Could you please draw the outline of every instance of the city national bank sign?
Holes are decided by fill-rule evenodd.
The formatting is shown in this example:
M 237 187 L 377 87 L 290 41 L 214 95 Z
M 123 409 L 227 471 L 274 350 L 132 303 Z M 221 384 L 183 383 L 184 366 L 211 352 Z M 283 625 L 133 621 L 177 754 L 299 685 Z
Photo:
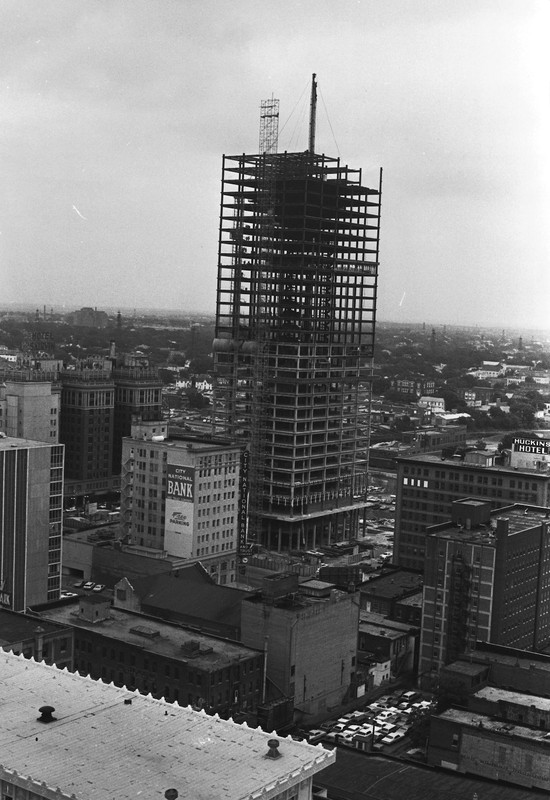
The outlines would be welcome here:
M 195 471 L 194 467 L 183 465 L 167 464 L 167 484 L 165 508 L 165 549 L 169 554 L 181 557 L 188 557 L 192 556 L 194 511 L 195 479 Z

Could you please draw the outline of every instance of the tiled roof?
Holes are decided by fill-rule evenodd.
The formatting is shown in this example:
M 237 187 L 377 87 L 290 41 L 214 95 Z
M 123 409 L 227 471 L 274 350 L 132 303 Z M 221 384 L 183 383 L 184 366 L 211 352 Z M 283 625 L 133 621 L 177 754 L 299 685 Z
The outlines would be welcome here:
M 274 736 L 261 731 L 138 694 L 9 654 L 0 654 L 0 702 L 3 714 L 0 729 L 0 772 L 13 769 L 17 774 L 13 783 L 27 778 L 47 784 L 34 790 L 41 796 L 74 796 L 79 800 L 117 799 L 128 800 L 163 798 L 167 789 L 175 788 L 180 796 L 197 800 L 249 800 L 261 798 L 266 800 L 312 776 L 335 759 L 334 751 L 279 737 L 279 759 L 267 758 L 268 742 Z M 55 721 L 46 724 L 37 720 L 39 707 L 53 705 Z M 60 792 L 49 795 L 46 787 L 59 788 Z

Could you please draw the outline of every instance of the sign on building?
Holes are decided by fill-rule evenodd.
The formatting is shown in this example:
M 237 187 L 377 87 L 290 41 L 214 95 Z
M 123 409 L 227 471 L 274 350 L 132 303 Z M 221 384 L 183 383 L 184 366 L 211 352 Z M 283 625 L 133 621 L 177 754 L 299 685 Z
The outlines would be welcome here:
M 195 480 L 195 468 L 190 466 L 167 464 L 167 485 L 165 509 L 165 548 L 169 554 L 181 557 L 192 557 L 194 512 Z

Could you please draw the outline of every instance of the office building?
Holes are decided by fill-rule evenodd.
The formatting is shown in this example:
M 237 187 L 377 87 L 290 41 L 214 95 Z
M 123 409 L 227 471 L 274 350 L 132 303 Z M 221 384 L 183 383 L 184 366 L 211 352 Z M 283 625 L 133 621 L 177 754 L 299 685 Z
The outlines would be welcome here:
M 166 423 L 158 421 L 136 421 L 132 428 L 132 438 L 123 439 L 121 490 L 121 511 L 125 533 L 131 542 L 140 546 L 162 550 L 185 561 L 199 560 L 220 585 L 234 583 L 236 576 L 236 554 L 240 518 L 239 503 L 241 448 L 228 440 L 168 436 Z
M 523 650 L 541 650 L 550 645 L 550 520 L 548 509 L 514 505 L 491 512 L 491 503 L 469 498 L 452 504 L 452 521 L 428 528 L 426 543 L 419 673 L 422 680 L 437 674 L 443 666 L 456 660 L 460 654 L 476 649 L 476 641 L 486 641 Z
M 2 436 L 0 444 L 0 605 L 16 611 L 24 611 L 29 605 L 59 598 L 61 586 L 61 532 L 63 501 L 63 446 Z
M 312 800 L 312 780 L 326 766 L 335 761 L 335 752 L 261 731 L 136 693 L 5 653 L 0 656 L 0 700 L 3 710 L 3 722 L 0 733 L 0 780 L 5 797 L 39 800 L 84 800 L 115 797 L 119 800 L 135 800 L 139 798 L 192 798 L 196 800 L 260 800 Z
M 241 639 L 244 644 L 260 649 L 267 647 L 266 667 L 267 683 L 266 701 L 282 696 L 292 699 L 294 710 L 294 721 L 298 724 L 324 718 L 343 704 L 351 702 L 357 695 L 357 674 L 356 665 L 359 607 L 357 599 L 354 595 L 338 591 L 330 584 L 314 580 L 298 584 L 298 576 L 293 573 L 280 573 L 264 579 L 262 591 L 244 599 L 241 608 Z
M 249 445 L 249 534 L 273 550 L 307 549 L 356 535 L 367 492 L 366 438 L 359 435 L 359 404 L 369 405 L 375 322 L 381 186 L 365 187 L 360 169 L 353 169 L 336 159 L 315 153 L 312 139 L 308 151 L 277 154 L 269 149 L 258 154 L 223 157 L 215 344 L 214 412 L 225 434 L 241 436 Z
M 393 561 L 400 566 L 424 571 L 426 527 L 449 520 L 453 501 L 468 497 L 474 497 L 490 503 L 493 509 L 515 503 L 522 503 L 545 507 L 550 505 L 550 473 L 533 469 L 523 469 L 495 464 L 495 454 L 478 451 L 466 454 L 464 459 L 445 459 L 436 455 L 423 455 L 396 459 L 397 464 L 396 515 Z
M 113 453 L 113 473 L 120 473 L 121 469 L 122 441 L 124 437 L 131 435 L 132 419 L 137 416 L 146 421 L 153 420 L 160 421 L 162 417 L 162 382 L 159 377 L 157 369 L 132 362 L 127 356 L 121 364 L 114 367 L 112 374 L 114 385 Z
M 59 390 L 52 383 L 56 378 L 56 374 L 34 370 L 19 370 L 4 374 L 4 384 L 0 386 L 0 431 L 11 437 L 27 439 L 55 444 L 59 441 L 59 417 L 60 397 Z
M 65 491 L 68 498 L 80 497 L 109 492 L 115 488 L 112 475 L 113 430 L 114 408 L 114 384 L 110 369 L 79 369 L 77 370 L 65 370 L 60 374 L 61 386 L 61 400 L 60 441 L 65 444 Z

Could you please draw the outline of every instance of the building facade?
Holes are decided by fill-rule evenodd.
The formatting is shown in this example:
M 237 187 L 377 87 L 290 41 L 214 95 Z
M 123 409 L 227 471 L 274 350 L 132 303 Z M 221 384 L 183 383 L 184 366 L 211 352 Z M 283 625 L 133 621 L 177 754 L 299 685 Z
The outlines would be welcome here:
M 419 673 L 423 680 L 432 675 L 437 675 L 443 666 L 454 661 L 463 653 L 475 650 L 477 641 L 486 641 L 523 650 L 541 650 L 550 644 L 550 523 L 546 510 L 524 506 L 510 506 L 491 513 L 490 503 L 467 499 L 453 504 L 452 522 L 431 527 L 426 540 L 426 547 Z
M 63 446 L 7 437 L 0 439 L 0 604 L 15 611 L 24 611 L 29 605 L 59 598 L 61 586 L 63 486 Z
M 136 421 L 132 428 L 133 437 L 123 439 L 121 490 L 121 511 L 125 534 L 136 544 L 159 549 L 184 560 L 200 560 L 215 580 L 222 585 L 234 583 L 236 579 L 236 556 L 239 527 L 239 500 L 241 457 L 241 447 L 226 440 L 168 437 L 166 423 L 151 421 Z
M 355 535 L 366 498 L 368 436 L 359 435 L 359 402 L 369 405 L 373 355 L 378 263 L 381 179 L 373 189 L 363 185 L 361 172 L 331 158 L 308 151 L 297 153 L 225 156 L 223 161 L 216 318 L 214 412 L 224 433 L 249 442 L 250 459 L 249 504 L 250 536 L 274 550 L 308 549 Z
M 108 598 L 92 594 L 72 603 L 34 610 L 41 618 L 74 629 L 74 668 L 85 675 L 161 698 L 228 716 L 245 715 L 253 723 L 261 693 L 264 656 L 262 652 L 229 640 L 205 634 L 178 624 L 111 606 Z
M 59 439 L 59 419 L 60 397 L 59 390 L 52 385 L 55 375 L 34 370 L 21 370 L 5 375 L 4 385 L 0 385 L 0 430 L 8 436 L 56 444 Z
M 393 561 L 398 565 L 423 571 L 425 554 L 426 527 L 449 520 L 453 501 L 472 496 L 490 502 L 492 509 L 515 503 L 523 503 L 545 507 L 550 505 L 550 474 L 543 472 L 495 465 L 493 455 L 488 456 L 483 453 L 467 453 L 464 459 L 444 459 L 435 455 L 424 455 L 397 459 L 396 517 Z
M 114 384 L 110 370 L 88 369 L 64 370 L 60 377 L 61 383 L 60 440 L 65 446 L 65 465 L 66 493 L 68 497 L 90 495 L 113 490 L 112 469 L 114 405 Z
M 267 700 L 282 695 L 293 700 L 295 722 L 307 722 L 325 717 L 334 709 L 353 699 L 356 691 L 356 666 L 359 608 L 356 596 L 336 590 L 329 584 L 318 581 L 312 582 L 321 586 L 307 594 L 308 582 L 299 587 L 297 576 L 292 573 L 283 573 L 264 579 L 262 592 L 244 600 L 241 609 L 241 639 L 244 644 L 260 649 L 266 648 Z
M 136 415 L 145 421 L 152 420 L 158 421 L 162 419 L 162 382 L 159 377 L 157 370 L 148 366 L 128 366 L 121 364 L 114 368 L 112 374 L 114 385 L 113 453 L 113 473 L 120 473 L 121 469 L 122 445 L 123 438 L 131 435 L 132 420 Z

